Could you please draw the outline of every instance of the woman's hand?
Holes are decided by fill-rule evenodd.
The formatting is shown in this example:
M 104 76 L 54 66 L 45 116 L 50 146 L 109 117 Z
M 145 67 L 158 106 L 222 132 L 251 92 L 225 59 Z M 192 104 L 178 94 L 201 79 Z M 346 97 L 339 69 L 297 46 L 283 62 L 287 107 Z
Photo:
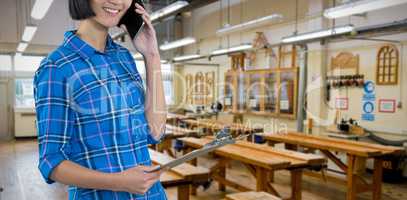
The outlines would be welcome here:
M 121 191 L 124 191 L 135 194 L 144 194 L 150 189 L 152 185 L 158 181 L 159 181 L 161 173 L 161 171 L 153 172 L 145 172 L 155 169 L 155 167 L 147 166 L 138 166 L 131 168 L 122 172 L 118 173 L 119 179 L 120 180 L 119 187 Z
M 154 56 L 158 55 L 159 53 L 158 46 L 155 29 L 154 28 L 151 22 L 150 17 L 146 10 L 140 5 L 136 3 L 136 7 L 135 12 L 141 15 L 143 19 L 145 24 L 140 31 L 140 33 L 134 38 L 133 43 L 138 51 L 145 57 Z

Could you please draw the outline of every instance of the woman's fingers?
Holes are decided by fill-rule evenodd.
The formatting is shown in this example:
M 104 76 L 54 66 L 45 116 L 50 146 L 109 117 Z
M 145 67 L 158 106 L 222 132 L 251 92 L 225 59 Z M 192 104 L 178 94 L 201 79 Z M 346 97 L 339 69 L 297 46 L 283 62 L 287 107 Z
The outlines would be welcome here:
M 145 8 L 139 4 L 137 3 L 135 3 L 136 8 L 144 11 L 145 12 L 146 12 Z
M 151 22 L 146 15 L 142 15 L 142 17 L 145 22 L 150 29 L 154 28 L 153 27 L 151 23 Z
M 146 24 L 151 28 L 152 28 L 152 26 L 149 14 L 144 10 L 143 10 L 136 8 L 135 11 L 136 12 L 141 15 Z

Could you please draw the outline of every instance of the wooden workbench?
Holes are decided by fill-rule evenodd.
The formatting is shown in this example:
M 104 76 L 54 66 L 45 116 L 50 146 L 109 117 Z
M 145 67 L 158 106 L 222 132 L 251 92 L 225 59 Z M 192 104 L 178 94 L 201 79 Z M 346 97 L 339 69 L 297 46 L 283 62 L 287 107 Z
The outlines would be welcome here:
M 251 191 L 249 192 L 243 192 L 231 194 L 226 195 L 225 200 L 283 200 L 268 193 L 264 192 L 257 192 Z
M 213 134 L 213 133 L 218 131 L 227 126 L 230 127 L 232 134 L 250 134 L 263 132 L 263 128 L 253 127 L 247 125 L 236 123 L 225 123 L 218 121 L 206 119 L 196 120 L 188 119 L 184 119 L 186 120 L 182 120 L 182 122 L 186 123 L 188 128 L 192 129 L 197 128 L 203 128 L 205 133 L 206 132 L 209 134 Z
M 172 150 L 172 143 L 173 139 L 175 139 L 185 137 L 198 137 L 198 131 L 174 126 L 172 125 L 167 124 L 166 127 L 165 131 L 165 135 L 161 142 L 157 145 L 153 145 L 153 149 L 157 150 L 159 152 L 165 152 L 172 157 L 176 157 L 173 151 Z
M 347 185 L 347 200 L 355 200 L 358 193 L 370 191 L 373 193 L 373 200 L 377 200 L 381 199 L 382 174 L 383 166 L 383 156 L 391 154 L 397 154 L 402 153 L 403 149 L 401 148 L 380 145 L 363 142 L 353 141 L 322 136 L 315 136 L 294 132 L 289 133 L 275 134 L 262 134 L 263 137 L 272 145 L 276 143 L 285 143 L 287 148 L 295 150 L 298 146 L 320 150 L 327 158 L 331 160 L 347 175 L 345 180 L 335 176 L 329 175 L 323 177 L 319 174 L 313 173 L 305 173 L 308 175 L 326 179 L 333 182 Z M 366 159 L 374 159 L 373 179 L 371 183 L 368 183 L 361 175 L 365 170 Z M 347 154 L 347 164 L 343 163 L 333 152 L 341 152 Z
M 179 126 L 181 121 L 181 120 L 192 119 L 196 119 L 195 117 L 179 114 L 171 113 L 167 113 L 167 124 L 170 124 L 175 126 Z
M 245 165 L 256 179 L 256 191 L 264 191 L 269 192 L 277 196 L 282 197 L 272 186 L 274 171 L 279 170 L 289 170 L 291 175 L 291 186 L 292 190 L 290 199 L 297 200 L 301 199 L 301 182 L 303 169 L 316 166 L 320 167 L 326 165 L 326 160 L 321 156 L 285 150 L 277 150 L 271 147 L 266 146 L 244 141 L 239 141 L 235 144 L 227 145 L 214 151 L 214 154 L 219 158 L 216 165 L 212 166 L 210 170 L 211 177 L 215 180 L 219 182 L 219 190 L 225 190 L 225 186 L 229 186 L 241 191 L 248 191 L 253 190 L 246 186 L 231 181 L 226 178 L 226 165 L 232 160 L 239 161 Z M 194 149 L 200 148 L 204 145 L 213 140 L 209 137 L 199 138 L 181 138 L 187 148 L 185 149 L 184 154 Z M 192 164 L 196 165 L 198 161 L 194 160 Z
M 192 164 L 184 163 L 171 169 L 163 173 L 160 178 L 160 181 L 165 188 L 170 187 L 177 187 L 177 200 L 189 200 L 190 192 L 191 185 L 203 183 L 209 180 L 209 170 L 205 168 L 191 165 Z M 149 150 L 152 162 L 157 165 L 162 165 L 171 161 L 173 158 L 166 155 L 153 150 Z

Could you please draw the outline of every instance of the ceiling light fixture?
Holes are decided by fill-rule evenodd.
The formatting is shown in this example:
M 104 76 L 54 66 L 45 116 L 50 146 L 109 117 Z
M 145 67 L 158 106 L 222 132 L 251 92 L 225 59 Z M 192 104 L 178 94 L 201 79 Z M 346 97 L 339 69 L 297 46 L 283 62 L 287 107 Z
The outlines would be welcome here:
M 328 29 L 311 32 L 304 33 L 300 34 L 292 35 L 293 36 L 284 37 L 282 40 L 283 43 L 287 43 L 303 41 L 307 40 L 323 38 L 328 36 L 344 34 L 352 32 L 354 30 L 354 26 L 352 25 L 348 25 L 344 26 L 341 26 L 335 27 Z
M 46 14 L 50 7 L 53 1 L 54 0 L 36 0 L 34 4 L 33 8 L 31 12 L 31 17 L 37 20 L 41 20 Z
M 35 34 L 36 30 L 37 32 L 37 27 L 35 26 L 28 26 L 30 25 L 26 26 L 23 33 L 22 40 L 25 42 L 30 42 Z
M 24 52 L 26 49 L 28 45 L 28 43 L 23 42 L 19 43 L 19 44 L 17 48 L 17 52 Z
M 349 3 L 346 3 L 342 5 L 327 9 L 324 12 L 324 16 L 331 19 L 349 16 L 353 15 L 381 9 L 389 7 L 407 3 L 407 0 L 360 0 L 358 1 L 353 1 Z
M 160 49 L 164 51 L 180 47 L 189 45 L 195 43 L 196 43 L 196 39 L 192 37 L 187 37 L 185 38 L 171 42 L 165 43 L 160 46 Z
M 174 61 L 177 62 L 185 61 L 190 60 L 199 59 L 204 57 L 206 57 L 198 54 L 193 54 L 191 55 L 186 55 L 173 58 Z
M 222 49 L 215 50 L 210 54 L 213 55 L 221 55 L 231 53 L 247 50 L 252 48 L 254 47 L 250 44 L 244 44 L 242 45 L 241 45 L 233 47 Z
M 280 14 L 275 14 L 271 15 L 263 17 L 237 25 L 229 26 L 217 30 L 217 35 L 222 35 L 229 34 L 235 32 L 241 31 L 249 29 L 257 28 L 258 27 L 263 26 L 269 23 L 278 20 L 280 20 L 284 17 Z
M 186 1 L 177 1 L 173 3 L 152 13 L 151 12 L 150 17 L 151 21 L 157 20 L 157 19 L 168 15 L 181 9 L 185 7 L 190 4 Z

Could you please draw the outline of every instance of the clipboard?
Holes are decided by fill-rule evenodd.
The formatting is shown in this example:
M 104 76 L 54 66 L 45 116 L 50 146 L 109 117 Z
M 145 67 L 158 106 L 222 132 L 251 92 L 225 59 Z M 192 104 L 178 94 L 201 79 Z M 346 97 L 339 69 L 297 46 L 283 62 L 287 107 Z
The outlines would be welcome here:
M 202 148 L 198 149 L 186 154 L 181 157 L 167 163 L 163 165 L 160 165 L 153 169 L 149 171 L 145 171 L 148 173 L 154 172 L 162 170 L 166 171 L 185 162 L 187 162 L 193 159 L 213 151 L 219 148 L 228 144 L 234 144 L 237 140 L 231 136 L 230 133 L 230 128 L 226 127 L 217 133 L 215 139 L 211 142 L 207 144 L 205 144 Z

